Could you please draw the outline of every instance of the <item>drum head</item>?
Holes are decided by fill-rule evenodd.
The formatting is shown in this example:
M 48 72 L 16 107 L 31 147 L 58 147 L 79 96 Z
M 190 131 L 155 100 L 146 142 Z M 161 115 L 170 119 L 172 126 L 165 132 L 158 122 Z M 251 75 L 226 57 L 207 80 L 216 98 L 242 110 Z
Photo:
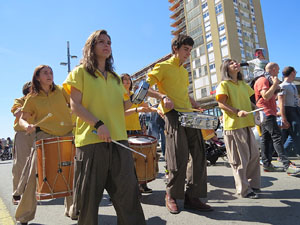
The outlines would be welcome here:
M 128 138 L 128 142 L 132 145 L 147 145 L 152 144 L 156 142 L 157 142 L 156 138 L 152 136 L 144 135 L 132 135 L 134 136 L 129 136 Z

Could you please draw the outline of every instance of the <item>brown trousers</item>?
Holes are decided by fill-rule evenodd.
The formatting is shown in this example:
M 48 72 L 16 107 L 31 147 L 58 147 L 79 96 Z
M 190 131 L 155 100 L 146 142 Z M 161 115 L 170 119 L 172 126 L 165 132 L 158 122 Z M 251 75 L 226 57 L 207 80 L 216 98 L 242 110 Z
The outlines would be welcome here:
M 30 221 L 34 219 L 37 205 L 36 194 L 36 172 L 37 156 L 35 146 L 31 152 L 27 160 L 22 173 L 18 187 L 16 191 L 22 195 L 20 202 L 16 210 L 15 215 L 16 221 L 23 223 Z M 37 140 L 54 137 L 54 136 L 41 131 L 36 134 L 35 140 Z M 65 198 L 65 212 L 68 212 L 73 200 L 71 195 Z M 70 136 L 73 134 L 69 134 L 65 136 Z
M 136 179 L 134 164 L 131 152 L 113 143 L 96 143 L 76 148 L 76 152 L 74 186 L 74 195 L 73 212 L 70 212 L 71 215 L 79 215 L 78 225 L 98 225 L 98 210 L 103 194 L 104 189 L 106 189 L 110 196 L 117 214 L 118 225 L 146 225 L 142 208 L 139 199 L 139 192 L 137 178 Z M 122 144 L 128 145 L 128 141 L 122 141 Z
M 19 183 L 20 179 L 23 169 L 25 166 L 27 159 L 30 155 L 31 149 L 32 148 L 35 135 L 33 134 L 27 134 L 27 136 L 25 131 L 19 131 L 17 132 L 16 132 L 14 140 L 13 157 L 12 177 L 13 179 L 13 196 L 20 196 L 20 194 L 16 190 Z
M 248 194 L 253 191 L 252 188 L 260 189 L 260 171 L 259 156 L 259 152 L 254 135 L 250 127 L 233 130 L 224 130 L 224 142 L 225 142 L 228 159 L 232 169 L 235 182 L 236 190 L 237 194 L 244 197 Z
M 196 198 L 207 198 L 207 174 L 205 148 L 204 143 L 200 129 L 188 128 L 180 125 L 178 119 L 178 112 L 173 110 L 165 114 L 166 147 L 166 156 L 167 168 L 169 171 L 169 176 L 166 191 L 172 198 L 179 199 L 184 199 L 184 192 L 185 180 L 187 177 L 186 193 L 189 197 Z M 187 167 L 190 153 L 192 160 L 190 165 L 187 170 Z

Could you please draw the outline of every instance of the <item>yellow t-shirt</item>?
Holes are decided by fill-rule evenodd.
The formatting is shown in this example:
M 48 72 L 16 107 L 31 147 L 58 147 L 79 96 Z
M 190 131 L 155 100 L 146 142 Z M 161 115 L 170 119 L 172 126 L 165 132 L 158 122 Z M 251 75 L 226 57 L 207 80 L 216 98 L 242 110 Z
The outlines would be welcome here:
M 152 71 L 148 75 L 147 82 L 151 85 L 157 84 L 160 93 L 165 94 L 171 99 L 174 104 L 174 109 L 180 112 L 191 112 L 191 110 L 184 110 L 192 108 L 188 93 L 189 79 L 187 70 L 181 65 L 179 65 L 179 59 L 174 56 L 169 59 L 160 63 L 156 64 Z M 170 111 L 163 106 L 163 101 L 158 107 L 164 114 Z
M 11 109 L 11 112 L 14 114 L 16 111 L 17 110 L 20 108 L 22 108 L 25 102 L 25 97 L 21 97 L 23 98 L 16 99 L 14 100 L 14 104 Z M 24 131 L 24 130 L 19 124 L 19 118 L 16 118 L 14 122 L 14 129 L 16 132 L 19 131 Z
M 82 104 L 89 112 L 102 121 L 108 129 L 113 140 L 119 141 L 120 140 L 127 140 L 127 136 L 125 124 L 124 105 L 123 96 L 126 91 L 120 80 L 120 84 L 111 73 L 107 73 L 107 78 L 106 80 L 98 70 L 96 72 L 98 79 L 92 76 L 84 69 L 83 65 L 77 67 L 71 72 L 70 72 L 63 85 L 66 91 L 70 94 L 72 86 L 77 89 L 82 93 Z M 76 147 L 102 142 L 97 135 L 92 132 L 95 128 L 77 116 L 76 120 L 75 137 L 75 143 Z
M 243 81 L 239 80 L 237 84 L 232 81 L 222 81 L 218 86 L 216 92 L 216 100 L 218 101 L 220 95 L 226 95 L 228 98 L 226 103 L 231 106 L 240 110 L 248 111 L 252 110 L 250 98 L 254 93 L 254 90 L 247 84 Z M 233 130 L 247 127 L 251 127 L 255 126 L 253 114 L 249 114 L 245 117 L 238 117 L 236 115 L 222 109 L 223 114 L 224 126 L 224 130 Z
M 42 120 L 46 116 L 51 112 L 52 116 L 45 120 L 45 121 L 38 125 L 42 131 L 52 135 L 62 136 L 67 134 L 72 131 L 73 126 L 72 124 L 70 107 L 69 109 L 68 105 L 69 101 L 69 97 L 65 91 L 61 87 L 56 85 L 56 89 L 52 92 L 52 91 L 47 95 L 44 91 L 40 91 L 39 95 L 28 95 L 28 96 L 21 111 L 31 113 L 32 123 L 35 124 Z
M 139 118 L 139 113 L 135 112 L 127 116 L 125 115 L 126 130 L 141 130 L 141 128 Z M 124 97 L 124 101 L 126 101 L 130 99 L 130 97 L 127 92 L 126 94 L 125 92 Z M 139 107 L 142 104 L 132 104 L 132 105 L 130 109 Z M 131 92 L 130 95 L 134 93 L 132 92 Z

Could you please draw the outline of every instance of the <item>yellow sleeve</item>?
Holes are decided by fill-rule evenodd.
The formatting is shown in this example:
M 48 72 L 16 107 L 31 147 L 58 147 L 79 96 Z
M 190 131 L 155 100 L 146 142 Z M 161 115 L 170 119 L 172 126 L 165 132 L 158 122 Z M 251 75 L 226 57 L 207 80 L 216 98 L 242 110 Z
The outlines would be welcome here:
M 216 90 L 216 98 L 217 102 L 218 100 L 220 96 L 220 95 L 224 95 L 228 96 L 228 92 L 227 89 L 226 84 L 223 80 L 218 86 Z
M 14 103 L 11 109 L 11 111 L 14 115 L 15 111 L 19 108 L 23 108 L 22 107 L 24 103 L 24 99 L 23 101 L 22 98 L 20 99 L 16 99 L 15 98 Z
M 34 98 L 33 96 L 29 96 L 26 100 L 23 106 L 22 111 L 25 112 L 29 113 L 33 116 L 34 116 L 36 109 L 35 111 L 35 106 L 33 98 Z
M 164 72 L 163 74 L 163 66 L 160 64 L 156 64 L 152 71 L 148 74 L 147 82 L 152 86 L 157 83 L 158 83 L 162 80 Z
M 70 72 L 63 84 L 63 87 L 66 92 L 70 95 L 71 91 L 71 86 L 75 87 L 77 89 L 81 92 L 82 92 L 83 88 L 84 69 L 83 67 L 78 67 L 76 68 Z

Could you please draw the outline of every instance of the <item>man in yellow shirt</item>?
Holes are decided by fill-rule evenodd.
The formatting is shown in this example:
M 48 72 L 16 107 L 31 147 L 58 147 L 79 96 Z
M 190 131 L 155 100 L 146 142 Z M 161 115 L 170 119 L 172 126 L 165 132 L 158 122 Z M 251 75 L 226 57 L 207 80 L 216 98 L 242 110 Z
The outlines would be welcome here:
M 188 95 L 188 90 L 189 80 L 187 71 L 182 64 L 189 58 L 194 42 L 191 37 L 184 35 L 178 35 L 172 41 L 172 48 L 173 56 L 169 59 L 163 62 L 156 64 L 154 68 L 148 75 L 147 81 L 151 86 L 157 84 L 159 92 L 150 89 L 148 95 L 162 101 L 158 108 L 165 114 L 166 146 L 166 154 L 167 168 L 169 171 L 169 176 L 166 191 L 166 206 L 170 213 L 175 214 L 179 212 L 176 199 L 184 199 L 184 208 L 193 209 L 201 211 L 210 211 L 213 209 L 208 205 L 202 202 L 198 199 L 207 197 L 207 178 L 205 149 L 201 131 L 193 128 L 189 128 L 181 126 L 178 119 L 178 112 L 190 112 L 192 107 L 199 108 L 199 105 L 195 102 L 193 98 Z M 191 167 L 187 169 L 189 153 L 192 157 Z M 187 173 L 187 184 L 186 191 L 184 194 L 184 188 Z

